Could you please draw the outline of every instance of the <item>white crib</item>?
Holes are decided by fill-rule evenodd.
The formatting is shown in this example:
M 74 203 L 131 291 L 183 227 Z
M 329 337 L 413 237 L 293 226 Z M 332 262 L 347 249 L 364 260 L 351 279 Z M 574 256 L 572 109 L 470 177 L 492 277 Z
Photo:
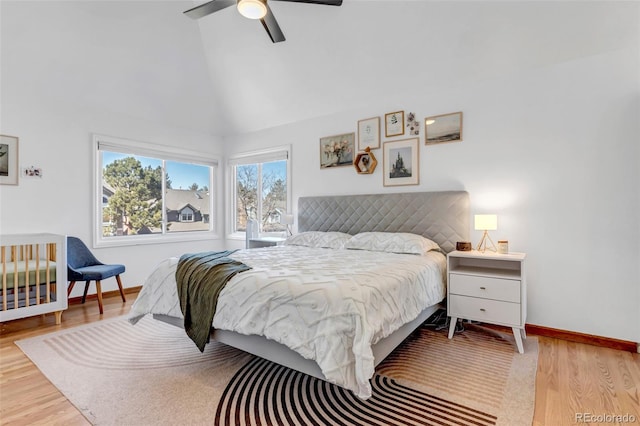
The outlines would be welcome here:
M 67 282 L 66 249 L 66 236 L 62 235 L 40 233 L 42 234 L 10 234 L 0 235 L 0 261 L 2 268 L 0 295 L 0 322 L 54 312 L 56 324 L 60 324 L 62 312 L 68 307 L 66 290 Z

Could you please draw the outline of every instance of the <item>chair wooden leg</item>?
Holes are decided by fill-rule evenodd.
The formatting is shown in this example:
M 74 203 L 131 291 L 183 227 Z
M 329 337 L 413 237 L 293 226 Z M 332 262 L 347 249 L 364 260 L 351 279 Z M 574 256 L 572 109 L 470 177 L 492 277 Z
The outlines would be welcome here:
M 69 297 L 76 282 L 77 281 L 71 281 L 69 284 L 67 294 L 68 298 Z
M 123 288 L 119 274 L 114 277 L 116 278 L 120 293 L 123 303 L 126 302 L 125 294 L 124 293 Z
M 103 314 L 103 304 L 101 286 L 101 282 L 100 280 L 96 280 L 96 288 L 98 301 L 100 314 Z
M 85 283 L 85 287 L 82 299 L 82 303 L 84 304 L 86 300 L 87 295 L 90 283 L 90 280 L 87 280 Z

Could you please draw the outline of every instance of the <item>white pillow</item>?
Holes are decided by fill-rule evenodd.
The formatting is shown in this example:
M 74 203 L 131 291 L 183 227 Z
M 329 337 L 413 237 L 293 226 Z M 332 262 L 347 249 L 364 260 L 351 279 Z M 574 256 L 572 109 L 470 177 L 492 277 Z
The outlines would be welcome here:
M 288 237 L 284 244 L 289 245 L 293 245 L 317 248 L 323 248 L 342 249 L 347 241 L 351 238 L 350 234 L 338 232 L 307 231 L 309 232 L 304 232 Z
M 415 254 L 422 255 L 432 250 L 440 250 L 438 244 L 422 236 L 416 234 L 408 233 L 374 232 L 363 232 L 354 236 L 345 244 L 345 248 L 350 249 L 354 249 L 395 253 Z

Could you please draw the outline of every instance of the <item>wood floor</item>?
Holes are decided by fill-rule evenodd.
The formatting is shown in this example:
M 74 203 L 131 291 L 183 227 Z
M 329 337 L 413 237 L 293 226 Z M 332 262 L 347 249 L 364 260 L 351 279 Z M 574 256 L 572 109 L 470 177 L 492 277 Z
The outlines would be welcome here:
M 636 354 L 539 336 L 539 359 L 536 386 L 536 397 L 534 426 L 556 426 L 577 424 L 576 414 L 583 413 L 594 416 L 613 415 L 627 415 L 636 418 L 630 423 L 640 425 L 640 354 Z M 85 305 L 73 304 L 63 315 L 62 325 L 56 326 L 53 314 L 8 322 L 0 324 L 0 425 L 89 425 L 87 421 L 39 371 L 13 342 L 25 338 L 43 334 L 128 313 L 136 294 L 129 294 L 125 305 L 116 293 L 115 297 L 109 297 L 104 299 L 104 315 L 99 316 L 97 301 L 89 300 Z M 589 424 L 624 424 L 623 422 L 607 421 L 599 423 L 593 421 Z

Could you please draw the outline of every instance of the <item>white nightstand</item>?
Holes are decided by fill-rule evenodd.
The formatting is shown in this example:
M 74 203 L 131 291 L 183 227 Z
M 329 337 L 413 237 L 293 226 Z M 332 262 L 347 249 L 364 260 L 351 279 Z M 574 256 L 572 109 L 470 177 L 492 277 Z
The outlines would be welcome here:
M 447 306 L 448 314 L 451 318 L 448 337 L 452 339 L 455 329 L 457 318 L 463 318 L 483 322 L 508 326 L 512 328 L 519 354 L 524 352 L 522 338 L 526 338 L 525 328 L 526 312 L 526 286 L 525 263 L 526 254 L 521 253 L 498 254 L 491 252 L 468 251 L 470 252 L 453 251 L 447 255 L 448 276 L 447 274 Z
M 257 237 L 248 239 L 248 248 L 258 248 L 274 246 L 282 244 L 285 240 L 285 238 L 279 237 Z

